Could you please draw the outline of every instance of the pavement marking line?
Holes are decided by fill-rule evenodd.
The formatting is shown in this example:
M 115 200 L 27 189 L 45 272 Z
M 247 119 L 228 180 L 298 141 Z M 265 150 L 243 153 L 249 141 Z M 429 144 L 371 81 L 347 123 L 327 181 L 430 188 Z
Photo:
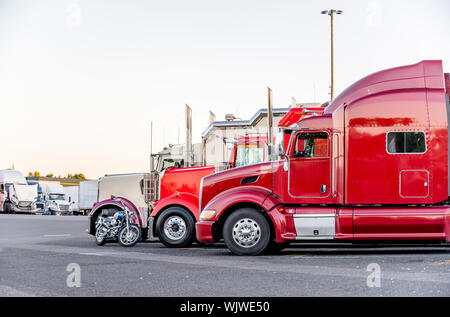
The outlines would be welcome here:
M 219 259 L 208 256 L 184 256 L 149 253 L 131 251 L 109 254 L 106 256 L 158 262 L 211 267 L 220 268 L 236 269 L 258 271 L 291 273 L 324 276 L 334 276 L 350 278 L 361 278 L 365 280 L 367 277 L 367 273 L 365 269 L 358 269 L 300 264 L 289 264 L 261 262 L 253 262 L 235 258 L 230 260 L 221 258 Z M 382 270 L 381 275 L 382 279 L 407 281 L 422 282 L 430 282 L 450 284 L 450 274 L 445 272 L 441 273 L 404 272 Z M 31 249 L 35 251 L 40 251 L 69 254 L 92 253 L 99 254 L 98 249 L 92 248 L 40 245 L 17 245 L 13 248 L 26 249 Z
M 82 253 L 78 253 L 81 255 L 85 255 L 100 256 L 113 256 L 126 255 L 126 252 L 86 252 Z
M 36 297 L 36 295 L 31 293 L 21 291 L 12 287 L 4 285 L 0 285 L 0 297 Z
M 44 237 L 60 237 L 71 236 L 71 234 L 55 234 L 51 235 L 44 235 Z

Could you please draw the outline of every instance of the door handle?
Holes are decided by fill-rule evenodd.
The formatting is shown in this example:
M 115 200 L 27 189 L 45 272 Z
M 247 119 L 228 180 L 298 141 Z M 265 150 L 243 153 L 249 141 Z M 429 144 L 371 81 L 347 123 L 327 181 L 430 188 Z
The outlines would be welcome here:
M 323 184 L 321 186 L 321 193 L 326 193 L 327 189 L 327 186 Z

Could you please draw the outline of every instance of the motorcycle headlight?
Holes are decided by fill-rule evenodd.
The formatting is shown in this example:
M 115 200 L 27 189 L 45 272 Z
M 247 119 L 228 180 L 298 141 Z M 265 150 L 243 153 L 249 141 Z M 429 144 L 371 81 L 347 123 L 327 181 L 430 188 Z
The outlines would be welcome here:
M 212 218 L 216 215 L 216 211 L 214 210 L 206 210 L 202 211 L 202 212 L 200 216 L 200 220 L 208 220 Z

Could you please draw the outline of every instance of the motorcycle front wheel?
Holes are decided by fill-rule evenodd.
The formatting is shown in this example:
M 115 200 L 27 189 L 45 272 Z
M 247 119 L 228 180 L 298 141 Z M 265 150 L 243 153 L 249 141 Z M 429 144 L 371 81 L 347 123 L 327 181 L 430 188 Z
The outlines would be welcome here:
M 139 240 L 141 236 L 141 228 L 136 224 L 129 224 L 129 228 L 128 232 L 127 229 L 126 225 L 121 228 L 119 232 L 118 239 L 121 246 L 126 247 L 130 247 L 135 245 Z
M 106 235 L 101 233 L 101 228 L 100 228 L 96 230 L 95 238 L 96 242 L 97 245 L 102 246 L 106 243 Z

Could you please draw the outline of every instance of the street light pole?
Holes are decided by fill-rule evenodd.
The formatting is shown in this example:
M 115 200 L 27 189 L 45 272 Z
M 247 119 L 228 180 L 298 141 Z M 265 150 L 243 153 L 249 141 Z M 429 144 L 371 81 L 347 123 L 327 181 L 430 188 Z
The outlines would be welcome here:
M 334 15 L 336 14 L 340 15 L 344 12 L 341 10 L 336 10 L 332 9 L 330 10 L 326 10 L 321 12 L 321 14 L 325 14 L 330 16 L 331 20 L 331 84 L 330 88 L 331 102 L 334 98 Z

